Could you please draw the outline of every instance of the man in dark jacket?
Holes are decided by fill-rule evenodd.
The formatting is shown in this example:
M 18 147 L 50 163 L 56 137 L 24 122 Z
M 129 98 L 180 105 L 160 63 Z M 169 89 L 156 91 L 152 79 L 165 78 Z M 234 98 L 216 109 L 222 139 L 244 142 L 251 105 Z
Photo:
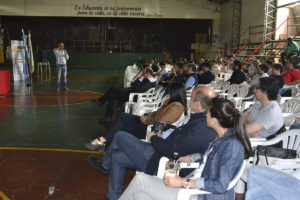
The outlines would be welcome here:
M 198 79 L 198 84 L 208 84 L 212 82 L 215 78 L 215 76 L 214 74 L 211 70 L 211 64 L 208 62 L 204 62 L 202 67 L 202 71 L 199 72 Z
M 105 156 L 101 159 L 94 156 L 89 156 L 89 162 L 92 167 L 102 172 L 103 173 L 110 174 L 109 179 L 108 192 L 105 199 L 114 200 L 118 200 L 121 194 L 124 181 L 125 173 L 127 168 L 138 170 L 140 170 L 149 174 L 155 174 L 158 168 L 159 160 L 162 156 L 170 157 L 175 152 L 182 156 L 198 152 L 203 153 L 206 151 L 210 142 L 215 139 L 216 135 L 215 131 L 207 127 L 206 122 L 206 111 L 209 107 L 210 99 L 216 95 L 211 88 L 204 86 L 199 86 L 193 90 L 190 103 L 191 108 L 194 113 L 186 124 L 177 128 L 165 139 L 163 139 L 159 136 L 155 135 L 150 138 L 151 144 L 144 142 L 125 132 L 121 131 L 116 134 Z
M 242 71 L 242 65 L 240 61 L 236 60 L 235 60 L 233 64 L 233 72 L 231 78 L 229 80 L 230 84 L 240 84 L 245 81 L 246 81 L 246 77 L 244 73 Z
M 140 78 L 131 83 L 131 87 L 129 88 L 121 88 L 111 87 L 103 96 L 98 99 L 96 99 L 92 100 L 92 102 L 99 105 L 102 105 L 108 101 L 105 114 L 105 118 L 107 119 L 111 119 L 113 115 L 113 111 L 115 102 L 119 102 L 118 103 L 119 106 L 123 105 L 128 100 L 130 93 L 142 93 L 156 86 L 156 80 L 153 76 L 153 72 L 151 68 L 148 67 L 143 70 L 143 73 Z

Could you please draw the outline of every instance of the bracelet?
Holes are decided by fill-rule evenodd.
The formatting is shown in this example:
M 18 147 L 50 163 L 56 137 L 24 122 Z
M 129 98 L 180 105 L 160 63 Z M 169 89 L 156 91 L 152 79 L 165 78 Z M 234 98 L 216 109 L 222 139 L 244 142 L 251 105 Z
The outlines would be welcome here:
M 190 179 L 186 179 L 186 182 L 184 182 L 184 187 L 185 189 L 189 189 L 190 187 Z

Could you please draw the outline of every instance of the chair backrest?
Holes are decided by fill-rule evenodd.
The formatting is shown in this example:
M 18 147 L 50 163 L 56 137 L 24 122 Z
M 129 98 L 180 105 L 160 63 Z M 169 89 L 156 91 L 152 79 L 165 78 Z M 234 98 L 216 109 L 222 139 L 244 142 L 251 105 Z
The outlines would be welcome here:
M 296 97 L 298 94 L 298 89 L 296 87 L 292 87 L 290 88 L 291 90 L 291 95 L 292 97 Z
M 294 129 L 292 130 L 288 130 L 272 139 L 265 142 L 262 145 L 266 146 L 279 143 L 281 140 L 282 142 L 282 147 L 288 149 L 296 150 L 299 155 L 300 149 L 300 129 Z
M 228 91 L 229 94 L 234 94 L 238 92 L 239 86 L 237 84 L 233 84 L 229 86 Z
M 248 94 L 249 88 L 248 86 L 242 84 L 241 86 L 240 84 L 237 92 L 237 97 L 244 97 Z
M 283 113 L 296 113 L 300 112 L 300 100 L 298 99 L 290 99 L 292 100 L 288 100 L 284 102 L 284 103 L 280 105 L 281 108 Z
M 246 166 L 247 160 L 244 160 L 238 172 L 231 182 L 229 184 L 227 190 L 229 190 L 235 186 L 237 184 L 241 177 L 243 173 Z

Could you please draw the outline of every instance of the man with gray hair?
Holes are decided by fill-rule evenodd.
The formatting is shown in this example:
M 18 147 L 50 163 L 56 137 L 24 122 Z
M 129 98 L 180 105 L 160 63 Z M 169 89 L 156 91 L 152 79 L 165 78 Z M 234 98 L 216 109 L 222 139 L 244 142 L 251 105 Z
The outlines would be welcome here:
M 89 162 L 92 167 L 93 168 L 100 171 L 105 174 L 109 174 L 109 178 L 108 193 L 104 199 L 117 200 L 121 195 L 124 182 L 125 173 L 127 168 L 139 170 L 152 175 L 156 174 L 160 158 L 164 156 L 170 158 L 176 151 L 179 156 L 183 156 L 198 152 L 203 153 L 207 150 L 209 143 L 213 141 L 216 137 L 216 132 L 212 129 L 207 127 L 206 122 L 206 112 L 209 106 L 211 98 L 215 96 L 214 90 L 206 86 L 199 86 L 194 89 L 191 96 L 190 106 L 193 113 L 186 124 L 176 128 L 166 139 L 161 138 L 160 132 L 159 134 L 149 137 L 150 143 L 143 142 L 130 134 L 120 131 L 116 134 L 105 156 L 101 159 L 94 156 L 89 156 Z

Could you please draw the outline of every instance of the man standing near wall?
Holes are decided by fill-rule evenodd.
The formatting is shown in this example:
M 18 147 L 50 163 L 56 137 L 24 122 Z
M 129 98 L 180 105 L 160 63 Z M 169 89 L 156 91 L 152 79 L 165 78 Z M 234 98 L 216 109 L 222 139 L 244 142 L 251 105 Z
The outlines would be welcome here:
M 69 58 L 69 56 L 67 52 L 64 48 L 64 43 L 62 42 L 61 41 L 58 45 L 58 47 L 54 49 L 53 50 L 54 53 L 56 58 L 57 74 L 57 91 L 59 91 L 60 87 L 60 81 L 61 75 L 62 73 L 63 83 L 63 89 L 67 91 L 70 90 L 66 87 L 67 81 L 67 64 L 66 66 L 67 61 Z

